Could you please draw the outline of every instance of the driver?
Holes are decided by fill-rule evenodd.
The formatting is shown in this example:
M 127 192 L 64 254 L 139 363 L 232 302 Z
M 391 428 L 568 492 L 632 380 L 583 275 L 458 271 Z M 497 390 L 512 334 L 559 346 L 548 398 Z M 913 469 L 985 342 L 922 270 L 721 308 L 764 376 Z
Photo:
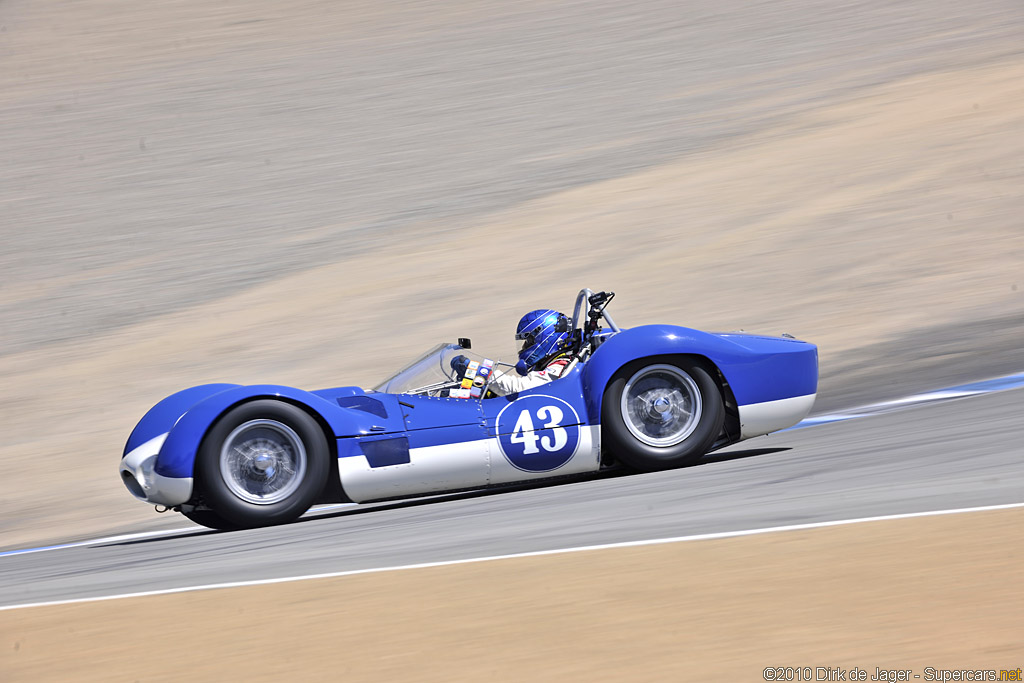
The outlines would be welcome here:
M 561 377 L 572 364 L 570 325 L 566 315 L 551 309 L 538 309 L 525 314 L 518 323 L 515 339 L 523 342 L 515 368 L 517 375 L 510 372 L 502 374 L 495 373 L 487 387 L 488 391 L 498 396 L 519 392 L 550 382 Z M 459 355 L 452 359 L 451 367 L 460 377 L 464 375 L 469 361 L 467 357 Z

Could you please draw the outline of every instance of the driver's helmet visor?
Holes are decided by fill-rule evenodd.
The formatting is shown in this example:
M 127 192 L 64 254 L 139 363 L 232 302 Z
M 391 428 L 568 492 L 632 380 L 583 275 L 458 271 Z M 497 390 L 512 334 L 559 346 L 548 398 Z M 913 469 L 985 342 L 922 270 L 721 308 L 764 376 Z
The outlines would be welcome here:
M 532 332 L 520 335 L 516 335 L 516 340 L 520 339 L 524 341 L 520 349 L 520 353 L 524 352 L 528 348 L 533 346 L 536 341 L 536 334 Z
M 519 352 L 521 353 L 531 346 L 537 343 L 537 337 L 541 332 L 543 326 L 539 326 L 526 332 L 521 332 L 515 335 L 516 340 L 522 339 L 522 346 L 519 347 Z

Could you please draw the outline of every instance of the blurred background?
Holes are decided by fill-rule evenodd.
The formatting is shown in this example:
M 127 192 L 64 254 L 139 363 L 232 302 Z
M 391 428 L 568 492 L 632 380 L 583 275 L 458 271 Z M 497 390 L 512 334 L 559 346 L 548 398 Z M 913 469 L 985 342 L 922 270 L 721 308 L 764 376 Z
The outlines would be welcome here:
M 519 315 L 537 307 L 570 308 L 580 287 L 617 291 L 611 311 L 620 325 L 666 322 L 708 329 L 788 333 L 820 344 L 823 410 L 1024 367 L 1024 8 L 1018 0 L 930 1 L 537 2 L 248 0 L 244 2 L 4 0 L 0 5 L 0 376 L 1 547 L 182 523 L 177 516 L 158 517 L 126 493 L 115 472 L 123 444 L 138 418 L 161 397 L 189 385 L 214 381 L 283 383 L 308 388 L 375 383 L 436 342 L 469 335 L 478 350 L 508 355 Z

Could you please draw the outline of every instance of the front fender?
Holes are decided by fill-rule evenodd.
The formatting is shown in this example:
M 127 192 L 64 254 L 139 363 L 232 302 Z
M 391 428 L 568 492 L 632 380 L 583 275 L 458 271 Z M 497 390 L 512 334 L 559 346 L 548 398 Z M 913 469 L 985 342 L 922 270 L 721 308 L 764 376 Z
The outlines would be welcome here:
M 285 386 L 269 385 L 238 386 L 234 384 L 233 388 L 210 395 L 189 408 L 171 429 L 160 450 L 155 470 L 160 476 L 181 478 L 193 476 L 195 456 L 202 441 L 209 429 L 223 413 L 239 403 L 262 398 L 282 400 L 300 405 L 316 414 L 330 429 L 335 437 L 353 436 L 370 433 L 370 428 L 375 424 L 373 416 L 342 408 L 336 403 L 309 392 Z
M 206 384 L 189 388 L 175 393 L 165 398 L 152 407 L 137 424 L 127 440 L 122 456 L 123 457 L 141 445 L 161 435 L 168 433 L 182 415 L 195 405 L 214 395 L 241 386 L 236 384 Z

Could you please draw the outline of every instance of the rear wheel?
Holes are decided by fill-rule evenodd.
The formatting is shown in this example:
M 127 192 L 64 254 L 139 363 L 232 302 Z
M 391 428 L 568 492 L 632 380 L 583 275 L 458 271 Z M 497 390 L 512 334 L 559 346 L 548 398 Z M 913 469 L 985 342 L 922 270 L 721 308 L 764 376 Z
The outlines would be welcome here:
M 672 468 L 696 462 L 708 451 L 722 429 L 725 413 L 721 394 L 714 380 L 706 370 L 697 364 L 676 361 L 660 362 L 651 358 L 627 364 L 613 376 L 605 391 L 602 408 L 602 436 L 606 445 L 620 461 L 637 470 L 652 471 Z
M 221 521 L 239 528 L 258 527 L 293 521 L 305 512 L 324 488 L 329 472 L 329 450 L 323 433 L 316 421 L 300 408 L 277 400 L 259 400 L 237 406 L 219 419 L 204 439 L 197 457 L 197 483 L 204 503 L 211 513 L 205 516 L 213 522 Z M 201 524 L 201 518 L 189 517 Z

